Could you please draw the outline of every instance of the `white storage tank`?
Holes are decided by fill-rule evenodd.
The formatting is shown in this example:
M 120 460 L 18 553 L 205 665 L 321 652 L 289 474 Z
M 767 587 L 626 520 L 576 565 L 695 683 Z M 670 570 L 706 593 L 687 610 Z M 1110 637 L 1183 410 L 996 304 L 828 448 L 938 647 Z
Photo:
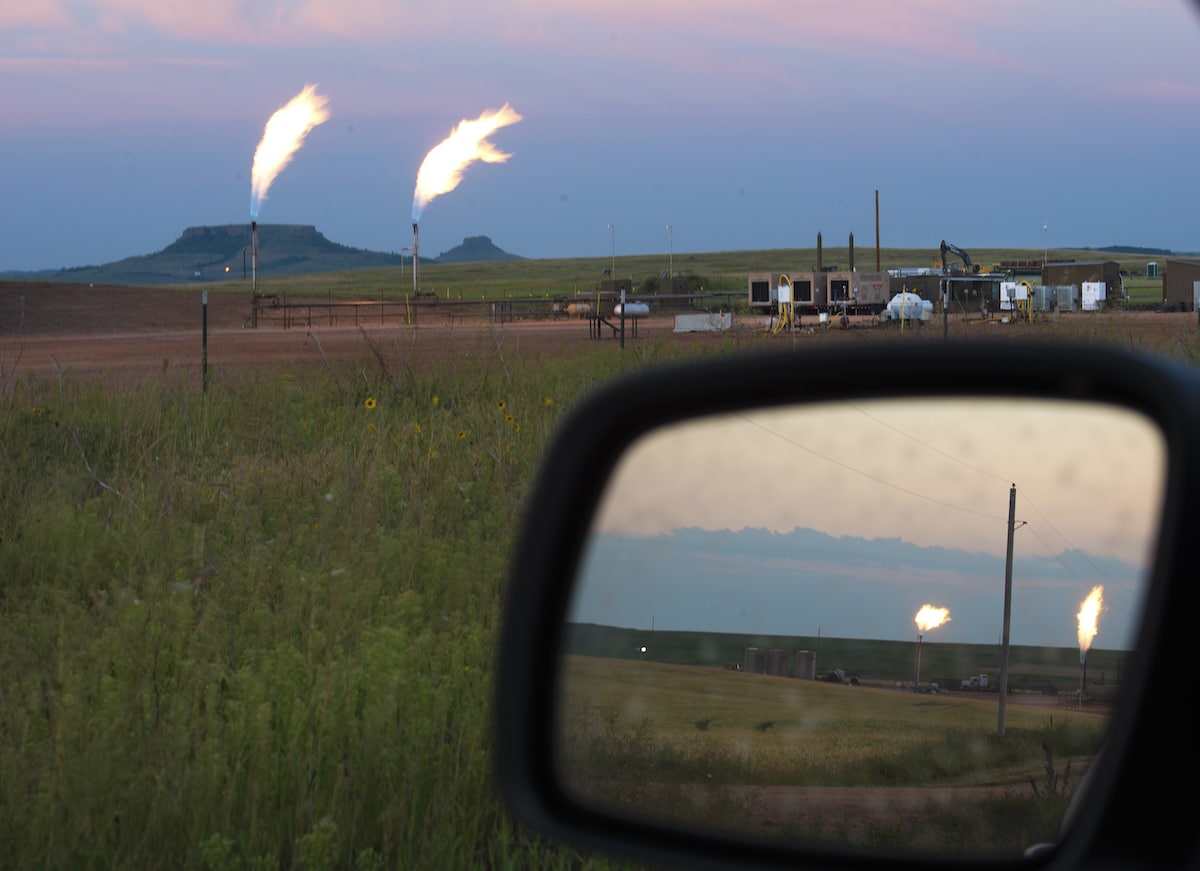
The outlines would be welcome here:
M 623 304 L 619 303 L 614 306 L 614 315 L 618 317 L 623 316 L 633 318 L 645 317 L 649 315 L 649 307 L 647 303 L 639 302 L 628 302 Z
M 933 310 L 933 301 L 924 300 L 917 294 L 905 291 L 897 294 L 888 302 L 881 315 L 886 320 L 927 321 L 932 318 Z

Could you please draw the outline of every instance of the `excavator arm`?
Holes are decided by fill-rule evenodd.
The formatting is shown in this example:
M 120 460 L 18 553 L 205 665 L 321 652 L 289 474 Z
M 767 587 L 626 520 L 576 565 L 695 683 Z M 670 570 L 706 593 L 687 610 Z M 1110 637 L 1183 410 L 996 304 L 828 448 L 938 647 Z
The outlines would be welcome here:
M 940 246 L 940 251 L 942 270 L 943 274 L 948 273 L 947 252 L 952 253 L 962 260 L 964 265 L 964 272 L 968 274 L 973 274 L 977 272 L 978 268 L 974 267 L 967 252 L 956 246 L 942 240 Z

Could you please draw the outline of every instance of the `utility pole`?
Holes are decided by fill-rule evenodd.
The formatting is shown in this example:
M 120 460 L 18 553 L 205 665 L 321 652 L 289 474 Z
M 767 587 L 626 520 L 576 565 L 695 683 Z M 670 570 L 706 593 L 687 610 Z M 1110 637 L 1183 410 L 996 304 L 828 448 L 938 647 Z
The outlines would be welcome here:
M 1007 541 L 1001 651 L 1001 668 L 999 692 L 998 723 L 997 737 L 1003 738 L 1005 734 L 1010 640 L 1013 558 L 1014 544 L 1016 488 L 1014 482 L 1010 489 L 1007 529 Z

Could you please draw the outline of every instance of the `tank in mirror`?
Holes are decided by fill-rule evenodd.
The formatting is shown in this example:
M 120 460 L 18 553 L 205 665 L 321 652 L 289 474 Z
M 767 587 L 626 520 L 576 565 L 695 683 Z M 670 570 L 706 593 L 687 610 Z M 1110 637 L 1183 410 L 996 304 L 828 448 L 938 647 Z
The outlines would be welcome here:
M 617 466 L 598 508 L 570 605 L 560 665 L 555 754 L 561 779 L 581 803 L 655 822 L 795 843 L 1006 856 L 1058 838 L 1064 815 L 1101 749 L 1131 658 L 1161 510 L 1166 460 L 1163 438 L 1153 423 L 1128 410 L 1091 403 L 958 398 L 861 401 L 765 409 L 699 419 L 653 431 L 635 443 Z

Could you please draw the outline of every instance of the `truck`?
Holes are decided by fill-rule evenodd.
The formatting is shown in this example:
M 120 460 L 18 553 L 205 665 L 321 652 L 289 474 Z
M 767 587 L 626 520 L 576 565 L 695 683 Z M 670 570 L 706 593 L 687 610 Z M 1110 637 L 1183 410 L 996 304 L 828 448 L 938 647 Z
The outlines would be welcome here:
M 978 674 L 962 680 L 960 689 L 967 691 L 987 691 L 989 687 L 988 675 L 984 674 Z

